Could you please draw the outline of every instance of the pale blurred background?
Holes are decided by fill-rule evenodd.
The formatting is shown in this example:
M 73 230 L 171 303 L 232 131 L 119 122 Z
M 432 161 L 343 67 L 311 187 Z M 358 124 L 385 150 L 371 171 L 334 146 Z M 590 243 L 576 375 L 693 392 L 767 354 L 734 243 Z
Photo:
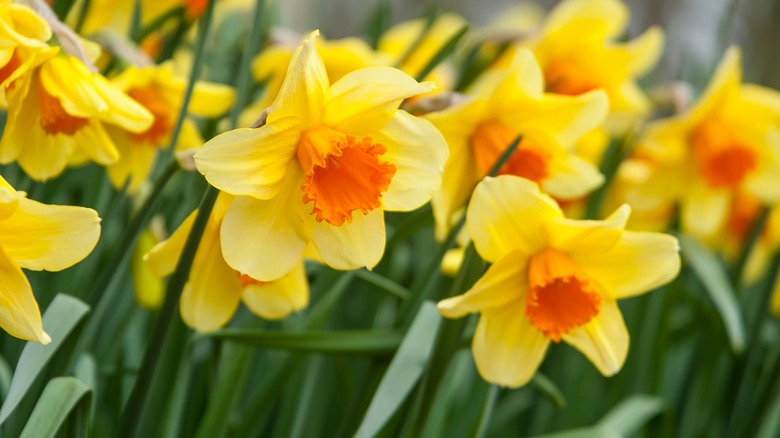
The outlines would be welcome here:
M 780 0 L 626 0 L 632 12 L 628 37 L 639 34 L 650 25 L 661 25 L 667 33 L 666 49 L 662 60 L 650 81 L 656 83 L 677 79 L 684 79 L 695 82 L 706 80 L 728 44 L 737 43 L 743 48 L 746 80 L 780 88 Z M 367 19 L 372 16 L 381 0 L 277 0 L 278 21 L 300 32 L 318 27 L 328 39 L 363 34 Z M 461 0 L 393 0 L 385 2 L 390 5 L 391 23 L 424 16 L 431 9 L 444 12 L 456 12 L 464 17 L 475 26 L 484 26 L 508 7 L 517 3 L 510 0 L 471 1 Z M 558 1 L 542 0 L 534 2 L 547 11 Z

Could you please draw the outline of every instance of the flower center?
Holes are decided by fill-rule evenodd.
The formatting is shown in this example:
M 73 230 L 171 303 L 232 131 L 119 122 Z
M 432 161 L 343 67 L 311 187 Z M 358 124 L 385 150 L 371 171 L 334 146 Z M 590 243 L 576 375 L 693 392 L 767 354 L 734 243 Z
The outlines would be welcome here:
M 601 297 L 591 284 L 585 272 L 565 254 L 557 250 L 548 248 L 541 251 L 531 257 L 528 270 L 529 289 L 526 298 L 526 313 L 532 325 L 539 329 L 546 337 L 556 342 L 560 341 L 562 335 L 588 322 L 598 315 L 601 302 Z
M 545 89 L 547 92 L 566 95 L 578 95 L 600 88 L 600 86 L 596 81 L 590 80 L 584 70 L 578 63 L 567 60 L 559 60 L 548 63 L 544 71 L 545 82 L 546 86 Z
M 171 117 L 170 118 L 171 109 L 152 86 L 144 86 L 146 87 L 133 88 L 127 92 L 128 95 L 146 108 L 154 116 L 154 120 L 151 126 L 145 131 L 131 135 L 136 142 L 148 144 L 155 146 L 161 144 L 172 128 Z
M 699 125 L 691 136 L 693 155 L 699 172 L 712 188 L 732 188 L 740 184 L 747 174 L 753 170 L 758 165 L 758 157 L 756 151 L 736 137 L 726 123 L 718 120 L 708 120 Z
M 59 100 L 46 92 L 39 78 L 35 81 L 37 86 L 40 115 L 40 125 L 45 132 L 50 135 L 64 134 L 72 137 L 77 131 L 85 126 L 89 123 L 88 119 L 69 115 L 62 106 Z
M 327 127 L 318 127 L 306 131 L 302 136 L 298 146 L 297 157 L 306 177 L 306 183 L 302 186 L 304 203 L 313 202 L 312 214 L 316 215 L 316 221 L 325 221 L 338 227 L 346 221 L 351 223 L 353 211 L 360 210 L 365 214 L 381 205 L 381 196 L 388 188 L 396 169 L 395 165 L 381 161 L 381 156 L 386 152 L 386 148 L 380 144 L 372 142 L 371 137 L 365 137 L 360 140 Z
M 470 137 L 470 141 L 474 154 L 476 162 L 483 174 L 487 174 L 503 153 L 517 137 L 517 133 L 500 122 L 492 120 L 480 123 Z M 552 152 L 543 147 L 523 139 L 515 152 L 499 170 L 498 175 L 516 175 L 537 182 L 544 180 L 549 174 L 549 164 L 553 157 Z

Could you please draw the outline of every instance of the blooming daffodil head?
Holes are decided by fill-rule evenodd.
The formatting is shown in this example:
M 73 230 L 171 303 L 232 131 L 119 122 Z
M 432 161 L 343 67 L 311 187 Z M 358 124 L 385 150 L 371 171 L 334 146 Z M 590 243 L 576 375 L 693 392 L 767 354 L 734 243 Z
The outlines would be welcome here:
M 676 276 L 680 267 L 677 240 L 670 235 L 624 231 L 630 212 L 629 206 L 622 206 L 604 221 L 579 221 L 565 218 L 555 201 L 541 192 L 535 183 L 515 176 L 485 178 L 476 188 L 466 216 L 467 229 L 480 256 L 492 265 L 470 290 L 462 295 L 443 300 L 437 306 L 445 317 L 456 318 L 471 313 L 481 313 L 472 347 L 478 371 L 489 382 L 511 387 L 518 387 L 528 382 L 542 361 L 550 343 L 563 341 L 577 348 L 606 376 L 619 372 L 627 355 L 629 336 L 616 300 L 639 295 L 668 282 Z
M 197 168 L 213 186 L 238 197 L 228 209 L 222 227 L 222 249 L 226 260 L 234 269 L 262 281 L 274 280 L 290 271 L 299 261 L 310 242 L 324 262 L 339 270 L 375 266 L 383 255 L 385 240 L 384 211 L 408 211 L 424 205 L 439 187 L 447 150 L 443 136 L 428 122 L 397 109 L 402 100 L 435 88 L 432 83 L 419 83 L 401 71 L 386 66 L 355 70 L 331 85 L 314 42 L 318 32 L 313 32 L 295 53 L 278 96 L 270 108 L 266 124 L 258 129 L 237 129 L 215 137 L 194 155 Z

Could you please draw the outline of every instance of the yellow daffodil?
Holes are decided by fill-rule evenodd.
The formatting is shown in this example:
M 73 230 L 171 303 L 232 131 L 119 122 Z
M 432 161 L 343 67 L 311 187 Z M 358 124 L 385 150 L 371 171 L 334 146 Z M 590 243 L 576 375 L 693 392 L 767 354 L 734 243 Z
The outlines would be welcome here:
M 15 337 L 47 344 L 52 339 L 43 331 L 41 315 L 30 284 L 21 268 L 35 270 L 59 271 L 69 267 L 85 258 L 96 245 L 100 234 L 100 220 L 94 210 L 88 208 L 42 204 L 27 198 L 26 193 L 16 190 L 0 176 L 0 277 L 0 327 Z
M 441 190 L 433 198 L 434 215 L 436 220 L 438 238 L 444 237 L 455 215 L 466 203 L 474 187 L 518 136 L 523 138 L 516 152 L 500 170 L 499 174 L 512 174 L 538 182 L 546 192 L 560 199 L 574 199 L 586 194 L 603 183 L 603 177 L 595 166 L 577 157 L 571 150 L 580 137 L 603 122 L 608 110 L 607 98 L 603 91 L 593 91 L 577 97 L 545 94 L 542 74 L 531 52 L 525 49 L 516 53 L 507 68 L 488 71 L 473 87 L 467 99 L 442 111 L 425 115 L 444 135 L 450 147 L 450 156 L 445 168 Z
M 168 145 L 181 108 L 186 85 L 186 79 L 175 74 L 170 62 L 159 66 L 151 66 L 142 68 L 130 67 L 112 80 L 112 84 L 142 105 L 154 117 L 154 121 L 148 129 L 140 132 L 134 132 L 111 126 L 106 129 L 122 158 L 107 166 L 107 171 L 111 181 L 117 187 L 121 187 L 129 177 L 130 181 L 128 191 L 135 192 L 146 179 L 152 167 L 158 149 Z M 216 117 L 225 113 L 232 106 L 235 96 L 231 87 L 202 81 L 197 81 L 188 108 L 188 114 L 205 117 Z M 177 145 L 177 149 L 193 149 L 201 146 L 203 142 L 193 120 L 186 118 Z
M 154 117 L 145 108 L 113 86 L 100 74 L 91 72 L 82 62 L 70 56 L 51 53 L 49 58 L 15 83 L 13 88 L 8 92 L 9 104 L 8 120 L 0 146 L 0 163 L 7 163 L 16 160 L 26 173 L 36 180 L 46 180 L 56 176 L 64 169 L 72 152 L 76 149 L 91 159 L 101 164 L 110 164 L 119 160 L 119 153 L 104 128 L 104 123 L 112 124 L 135 133 L 143 132 L 151 126 Z
M 408 211 L 426 204 L 440 185 L 442 168 L 447 156 L 447 144 L 431 123 L 397 109 L 402 99 L 434 89 L 433 83 L 419 83 L 401 71 L 388 67 L 365 68 L 347 74 L 331 86 L 314 42 L 318 32 L 313 32 L 295 53 L 279 95 L 270 108 L 266 124 L 259 129 L 237 129 L 215 137 L 194 155 L 197 168 L 214 187 L 239 196 L 227 211 L 221 232 L 223 253 L 228 264 L 238 271 L 263 281 L 275 280 L 297 266 L 310 241 L 324 262 L 338 270 L 375 266 L 383 255 L 385 242 L 384 211 Z
M 147 229 L 141 233 L 133 251 L 131 259 L 131 271 L 136 302 L 142 307 L 146 309 L 153 310 L 158 309 L 163 303 L 165 295 L 165 289 L 162 279 L 150 268 L 149 264 L 144 262 L 144 256 L 160 242 L 151 230 Z
M 625 31 L 629 18 L 629 9 L 620 0 L 566 0 L 557 5 L 547 17 L 537 37 L 528 42 L 539 61 L 544 75 L 547 91 L 560 94 L 577 95 L 596 89 L 604 89 L 609 97 L 611 116 L 609 121 L 612 129 L 623 130 L 639 117 L 646 116 L 651 107 L 648 99 L 636 83 L 636 79 L 645 74 L 654 67 L 662 51 L 663 45 L 663 31 L 654 26 L 640 36 L 626 43 L 620 43 L 616 41 Z
M 8 0 L 0 2 L 0 108 L 7 108 L 6 91 L 12 83 L 32 67 L 40 63 L 41 57 L 35 55 L 47 46 L 46 42 L 51 38 L 52 32 L 47 22 L 27 6 L 15 4 Z
M 730 48 L 698 103 L 685 113 L 650 124 L 639 142 L 634 155 L 654 163 L 652 175 L 632 194 L 638 203 L 665 201 L 669 203 L 679 202 L 681 206 L 682 230 L 709 244 L 716 240 L 726 224 L 729 209 L 737 192 L 745 192 L 768 204 L 780 200 L 780 93 L 760 86 L 741 83 L 740 53 L 737 48 Z
M 436 17 L 431 27 L 426 31 L 426 19 L 418 19 L 402 22 L 388 29 L 379 40 L 377 50 L 390 58 L 392 63 L 405 72 L 415 77 L 419 75 L 433 57 L 437 55 L 445 44 L 466 25 L 465 19 L 455 14 L 447 13 Z M 436 83 L 438 87 L 436 91 L 451 90 L 455 82 L 455 75 L 450 65 L 443 63 L 436 67 L 425 79 Z M 424 31 L 426 33 L 415 47 L 417 41 Z
M 266 319 L 280 319 L 307 306 L 309 298 L 309 288 L 302 261 L 298 262 L 288 274 L 270 282 L 258 281 L 231 268 L 222 256 L 220 230 L 225 214 L 233 200 L 232 196 L 220 193 L 205 230 L 194 259 L 189 279 L 181 296 L 180 309 L 182 318 L 187 325 L 199 331 L 213 331 L 223 326 L 230 320 L 241 300 L 254 313 Z M 146 255 L 145 259 L 152 271 L 159 276 L 170 275 L 174 270 L 195 220 L 196 212 L 193 212 L 167 240 L 157 245 Z M 267 250 L 272 251 L 277 249 L 269 245 Z
M 541 363 L 550 342 L 564 341 L 578 349 L 607 377 L 621 370 L 628 351 L 629 336 L 616 300 L 639 295 L 670 281 L 678 274 L 680 263 L 677 240 L 665 234 L 623 231 L 631 209 L 624 205 L 604 221 L 580 221 L 565 218 L 555 201 L 541 192 L 535 183 L 512 175 L 486 179 L 477 186 L 467 212 L 467 227 L 479 256 L 493 264 L 467 293 L 438 302 L 438 308 L 445 317 L 458 318 L 470 313 L 481 313 L 471 349 L 478 369 L 485 381 L 515 388 L 529 381 Z
M 359 38 L 350 37 L 336 40 L 328 40 L 321 38 L 316 39 L 316 47 L 323 61 L 328 78 L 331 84 L 352 71 L 368 67 L 390 65 L 389 59 L 371 49 L 369 45 Z M 255 80 L 265 82 L 262 97 L 245 111 L 241 121 L 243 126 L 248 126 L 261 111 L 270 106 L 278 94 L 296 47 L 295 45 L 281 43 L 267 48 L 253 61 L 252 73 Z

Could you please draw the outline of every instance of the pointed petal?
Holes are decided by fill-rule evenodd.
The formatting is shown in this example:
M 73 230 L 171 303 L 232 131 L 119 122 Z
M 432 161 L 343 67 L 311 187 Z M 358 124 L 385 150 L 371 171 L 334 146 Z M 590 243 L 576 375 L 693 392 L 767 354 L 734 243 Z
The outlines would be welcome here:
M 699 180 L 691 183 L 682 201 L 681 216 L 683 231 L 703 240 L 714 239 L 727 219 L 730 205 L 731 197 L 727 190 L 716 190 L 709 187 L 704 181 Z
M 299 263 L 290 273 L 272 282 L 261 285 L 251 284 L 244 288 L 242 295 L 242 300 L 251 311 L 263 318 L 270 320 L 282 319 L 291 313 L 298 311 L 306 307 L 309 301 L 309 286 L 303 263 Z
M 383 155 L 383 159 L 393 164 L 397 169 L 388 188 L 383 195 L 383 209 L 390 211 L 411 211 L 427 203 L 440 187 L 442 171 L 448 155 L 447 143 L 437 129 L 428 121 L 411 115 L 403 111 L 397 111 L 395 115 L 385 127 L 372 138 L 387 148 L 387 152 Z
M 558 199 L 567 200 L 572 200 L 585 196 L 593 191 L 604 183 L 604 177 L 596 166 L 572 154 L 565 154 L 558 159 L 553 161 L 551 166 L 550 175 L 541 182 L 543 190 Z
M 630 41 L 625 46 L 630 59 L 628 70 L 632 76 L 641 76 L 653 69 L 657 63 L 663 51 L 664 45 L 664 32 L 659 26 L 654 26 L 649 28 L 641 35 Z
M 585 355 L 604 376 L 611 376 L 617 373 L 622 367 L 627 355 L 629 346 L 629 335 L 624 323 L 619 307 L 614 300 L 604 297 L 599 314 L 588 323 L 562 336 L 563 340 L 576 348 Z
M 486 178 L 476 188 L 467 212 L 467 228 L 480 255 L 489 262 L 495 262 L 511 251 L 518 250 L 529 256 L 546 246 L 547 242 L 546 223 L 555 218 L 563 217 L 562 213 L 555 201 L 540 192 L 536 184 L 523 178 L 511 176 L 501 176 L 494 178 Z
M 594 39 L 604 40 L 608 38 L 620 36 L 628 25 L 629 13 L 628 7 L 618 0 L 570 0 L 561 3 L 549 13 L 544 28 L 546 34 L 558 31 L 570 26 L 574 23 L 588 29 Z
M 195 162 L 198 169 L 212 185 L 230 194 L 251 196 L 261 199 L 271 198 L 279 191 L 281 182 L 291 166 L 300 167 L 294 162 L 300 132 L 296 128 L 296 121 L 292 118 L 274 120 L 257 129 L 243 128 L 226 132 L 211 139 L 195 154 Z
M 550 225 L 550 246 L 571 255 L 580 254 L 584 257 L 591 255 L 608 251 L 616 245 L 622 236 L 631 211 L 630 206 L 623 204 L 614 213 L 604 220 L 577 220 L 565 218 L 554 219 Z
M 273 281 L 290 272 L 302 258 L 311 232 L 311 222 L 308 216 L 310 212 L 302 201 L 302 193 L 300 188 L 303 183 L 303 176 L 300 169 L 292 167 L 276 196 L 267 200 L 260 200 L 249 197 L 237 197 L 226 213 L 221 229 L 223 255 L 230 266 L 241 273 L 262 281 Z
M 678 275 L 680 268 L 679 244 L 676 238 L 670 235 L 660 233 L 624 231 L 618 242 L 610 249 L 605 251 L 583 252 L 571 255 L 587 273 L 589 277 L 601 285 L 611 297 L 618 299 L 639 295 L 666 284 Z
M 450 318 L 458 318 L 470 313 L 480 312 L 497 308 L 516 301 L 523 302 L 528 283 L 526 271 L 528 256 L 520 252 L 513 252 L 506 255 L 493 264 L 483 276 L 466 293 L 440 301 L 436 306 L 443 316 Z
M 114 163 L 120 159 L 120 155 L 113 141 L 108 135 L 99 121 L 92 117 L 87 125 L 80 129 L 72 136 L 75 144 L 78 147 L 92 160 L 100 164 L 107 165 Z
M 404 99 L 434 90 L 436 86 L 431 82 L 419 83 L 407 74 L 397 69 L 389 67 L 369 67 L 350 72 L 333 84 L 327 94 L 325 112 L 325 124 L 339 131 L 355 135 L 369 135 L 388 123 Z
M 48 344 L 52 339 L 43 331 L 40 311 L 29 282 L 22 271 L 2 248 L 0 248 L 0 327 L 13 336 L 22 339 Z
M 161 277 L 169 275 L 174 271 L 183 250 L 197 214 L 197 209 L 187 216 L 172 235 L 167 239 L 157 244 L 144 256 L 144 260 L 154 274 Z
M 481 376 L 489 382 L 513 388 L 519 387 L 527 383 L 533 376 L 543 360 L 550 341 L 530 323 L 529 319 L 523 314 L 523 306 L 521 302 L 517 302 L 512 305 L 507 305 L 492 312 L 486 312 L 481 314 L 473 340 L 472 349 L 477 368 Z
M 351 223 L 347 222 L 340 226 L 334 226 L 324 221 L 315 223 L 312 236 L 312 240 L 323 261 L 330 266 L 336 269 L 346 270 L 364 267 L 371 269 L 380 261 L 384 252 L 386 241 L 384 218 L 384 213 L 381 207 L 370 211 L 365 215 L 359 211 L 353 212 Z

